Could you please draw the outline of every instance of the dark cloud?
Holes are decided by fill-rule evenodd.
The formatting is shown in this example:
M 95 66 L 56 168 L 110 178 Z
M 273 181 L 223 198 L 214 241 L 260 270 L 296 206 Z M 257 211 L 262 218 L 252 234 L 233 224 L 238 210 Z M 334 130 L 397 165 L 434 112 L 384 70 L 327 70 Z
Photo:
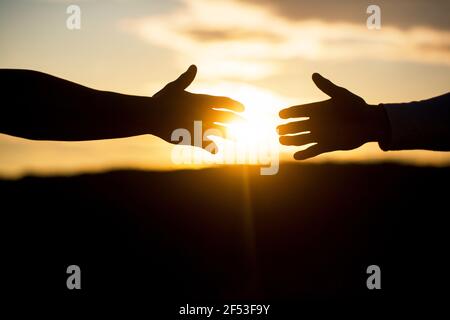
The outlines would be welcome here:
M 214 30 L 196 29 L 192 29 L 185 32 L 189 36 L 199 41 L 208 42 L 221 41 L 225 41 L 242 40 L 246 41 L 257 40 L 261 40 L 271 42 L 278 42 L 282 40 L 278 35 L 269 32 L 261 31 L 244 30 L 236 29 L 220 29 Z
M 350 0 L 266 0 L 239 0 L 243 2 L 264 5 L 273 8 L 278 14 L 294 20 L 315 19 L 319 19 L 332 22 L 338 22 L 365 23 L 368 16 L 366 12 L 367 7 L 371 4 L 379 5 L 381 9 L 381 15 L 382 25 L 388 25 L 403 28 L 408 28 L 420 26 L 432 27 L 437 29 L 450 30 L 450 21 L 449 17 L 450 7 L 450 0 L 378 0 L 372 1 Z

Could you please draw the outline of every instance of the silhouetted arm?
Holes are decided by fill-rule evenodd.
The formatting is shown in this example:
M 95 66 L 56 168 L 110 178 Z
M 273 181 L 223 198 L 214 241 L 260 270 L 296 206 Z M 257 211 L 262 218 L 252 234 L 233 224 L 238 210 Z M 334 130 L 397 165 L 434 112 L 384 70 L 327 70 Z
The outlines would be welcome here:
M 385 150 L 425 149 L 439 151 L 450 151 L 450 92 L 443 95 L 422 101 L 406 103 L 392 104 L 382 104 L 387 114 L 391 130 L 390 139 L 384 143 L 380 143 L 380 147 Z
M 2 95 L 0 128 L 2 133 L 30 139 L 45 140 L 86 140 L 124 137 L 148 133 L 151 116 L 151 110 L 153 102 L 151 98 L 119 94 L 111 92 L 96 90 L 40 72 L 25 70 L 7 70 L 0 70 L 0 84 L 3 91 Z
M 233 113 L 215 110 L 211 108 L 226 108 L 236 111 L 243 111 L 243 105 L 229 98 L 190 93 L 184 90 L 194 79 L 196 74 L 196 67 L 192 66 L 176 80 L 170 83 L 152 97 L 136 96 L 96 90 L 40 72 L 28 70 L 0 69 L 0 82 L 2 94 L 0 125 L 0 132 L 24 138 L 42 140 L 63 140 L 70 141 L 117 138 L 146 134 L 154 134 L 170 142 L 171 132 L 178 128 L 192 128 L 194 120 L 203 120 L 204 126 L 218 128 L 214 122 L 227 122 L 239 117 Z
M 281 143 L 287 145 L 298 145 L 315 144 L 306 149 L 294 154 L 295 159 L 301 160 L 313 157 L 326 152 L 341 150 L 352 150 L 368 142 L 378 142 L 383 150 L 423 149 L 445 151 L 450 150 L 450 112 L 449 93 L 439 97 L 423 101 L 403 104 L 369 105 L 363 99 L 344 88 L 337 86 L 327 79 L 318 74 L 313 74 L 313 80 L 319 89 L 330 96 L 329 100 L 291 107 L 280 111 L 280 117 L 285 119 L 306 117 L 310 119 L 291 122 L 278 127 Z

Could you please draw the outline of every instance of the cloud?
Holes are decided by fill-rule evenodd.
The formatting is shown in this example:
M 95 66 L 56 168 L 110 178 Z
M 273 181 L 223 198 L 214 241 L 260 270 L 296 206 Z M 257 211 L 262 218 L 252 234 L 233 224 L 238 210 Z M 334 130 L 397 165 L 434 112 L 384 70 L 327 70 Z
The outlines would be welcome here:
M 249 30 L 231 29 L 212 29 L 210 30 L 198 29 L 187 30 L 186 34 L 193 37 L 198 41 L 212 42 L 233 41 L 253 41 L 258 40 L 272 42 L 277 42 L 281 41 L 281 37 L 279 35 L 264 31 Z
M 244 3 L 240 0 L 183 0 L 182 4 L 170 12 L 137 19 L 122 21 L 122 27 L 155 45 L 174 50 L 183 65 L 196 61 L 200 62 L 207 77 L 214 78 L 226 77 L 244 79 L 262 78 L 274 74 L 283 60 L 298 58 L 320 60 L 348 60 L 358 58 L 380 60 L 407 61 L 450 65 L 450 31 L 420 27 L 405 29 L 383 25 L 381 30 L 368 30 L 365 23 L 329 22 L 319 19 L 294 21 L 278 14 L 266 6 Z
M 371 3 L 378 5 L 381 9 L 383 23 L 387 26 L 392 26 L 402 28 L 424 27 L 438 29 L 450 30 L 450 21 L 447 14 L 450 10 L 450 2 L 447 0 L 402 0 L 398 1 L 386 0 L 378 0 L 374 2 L 369 2 L 357 0 L 323 0 L 319 1 L 305 0 L 239 0 L 243 3 L 248 3 L 255 4 L 269 8 L 277 14 L 292 20 L 299 20 L 320 19 L 329 22 L 346 22 L 358 24 L 364 22 L 366 18 L 366 8 Z

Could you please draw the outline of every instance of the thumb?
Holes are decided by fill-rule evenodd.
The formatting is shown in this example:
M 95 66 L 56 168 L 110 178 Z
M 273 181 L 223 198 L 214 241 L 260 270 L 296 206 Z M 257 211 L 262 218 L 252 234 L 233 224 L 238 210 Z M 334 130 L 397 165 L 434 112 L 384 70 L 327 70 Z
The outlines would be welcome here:
M 192 82 L 195 78 L 197 72 L 197 68 L 195 65 L 191 65 L 188 69 L 175 80 L 171 83 L 172 88 L 178 90 L 183 90 L 187 88 Z
M 312 74 L 312 79 L 318 88 L 326 94 L 331 97 L 338 97 L 344 95 L 347 90 L 343 88 L 336 85 L 329 80 L 317 73 Z

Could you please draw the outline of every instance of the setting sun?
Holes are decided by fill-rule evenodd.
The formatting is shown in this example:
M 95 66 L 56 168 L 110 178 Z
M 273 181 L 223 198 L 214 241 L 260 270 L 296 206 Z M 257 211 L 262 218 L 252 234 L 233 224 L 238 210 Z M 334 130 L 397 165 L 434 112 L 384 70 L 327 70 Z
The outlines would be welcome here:
M 275 159 L 279 159 L 280 147 L 276 127 L 282 121 L 278 116 L 278 112 L 281 107 L 287 104 L 287 99 L 278 96 L 269 91 L 246 84 L 231 82 L 222 82 L 214 85 L 201 85 L 194 89 L 198 92 L 208 92 L 216 95 L 227 96 L 239 101 L 245 105 L 245 111 L 239 114 L 242 120 L 219 124 L 225 127 L 224 135 L 207 134 L 208 128 L 202 128 L 204 134 L 218 146 L 217 154 L 212 154 L 200 148 L 180 145 L 174 146 L 172 159 L 175 164 L 194 165 L 194 167 L 201 167 L 206 164 L 270 164 Z
M 207 167 L 222 163 L 259 163 L 254 157 L 275 146 L 281 162 L 292 162 L 294 153 L 307 146 L 280 146 L 277 139 L 278 111 L 285 107 L 329 99 L 312 83 L 311 74 L 318 72 L 362 97 L 370 104 L 418 101 L 448 92 L 450 61 L 450 31 L 445 27 L 448 20 L 441 6 L 422 1 L 403 3 L 386 2 L 386 12 L 391 15 L 380 30 L 369 29 L 366 24 L 367 12 L 363 4 L 355 5 L 355 1 L 337 2 L 325 11 L 319 2 L 295 1 L 219 0 L 132 1 L 82 1 L 81 30 L 67 28 L 66 20 L 73 16 L 67 13 L 68 1 L 21 1 L 5 0 L 0 2 L 1 40 L 0 63 L 2 68 L 33 69 L 95 89 L 123 94 L 151 97 L 167 83 L 174 80 L 192 63 L 198 66 L 198 75 L 186 91 L 230 97 L 244 104 L 243 120 L 228 124 L 227 130 L 222 130 L 220 137 L 213 137 L 219 154 L 212 155 L 201 148 L 175 144 L 150 134 L 123 138 L 70 142 L 46 140 L 32 141 L 0 133 L 0 177 L 19 177 L 29 174 L 70 174 L 127 168 L 155 170 L 173 170 Z M 374 161 L 443 166 L 450 164 L 450 156 L 446 153 L 421 150 L 409 150 L 401 152 L 382 152 L 377 143 L 368 143 L 353 151 L 325 153 L 313 158 L 311 162 L 359 162 Z M 192 121 L 171 129 L 185 128 L 194 136 Z M 412 14 L 404 14 L 405 6 L 410 7 Z M 200 139 L 207 147 L 210 141 Z M 153 132 L 151 126 L 143 132 Z M 202 135 L 208 128 L 203 124 Z
M 230 83 L 222 83 L 215 86 L 207 87 L 207 90 L 217 94 L 229 96 L 241 102 L 245 105 L 245 111 L 241 113 L 242 121 L 237 121 L 226 124 L 227 132 L 226 140 L 219 141 L 219 153 L 215 156 L 228 162 L 232 159 L 239 163 L 266 163 L 267 155 L 275 152 L 279 152 L 278 136 L 276 131 L 276 127 L 279 123 L 278 111 L 281 106 L 286 105 L 286 100 L 267 91 L 246 84 Z

